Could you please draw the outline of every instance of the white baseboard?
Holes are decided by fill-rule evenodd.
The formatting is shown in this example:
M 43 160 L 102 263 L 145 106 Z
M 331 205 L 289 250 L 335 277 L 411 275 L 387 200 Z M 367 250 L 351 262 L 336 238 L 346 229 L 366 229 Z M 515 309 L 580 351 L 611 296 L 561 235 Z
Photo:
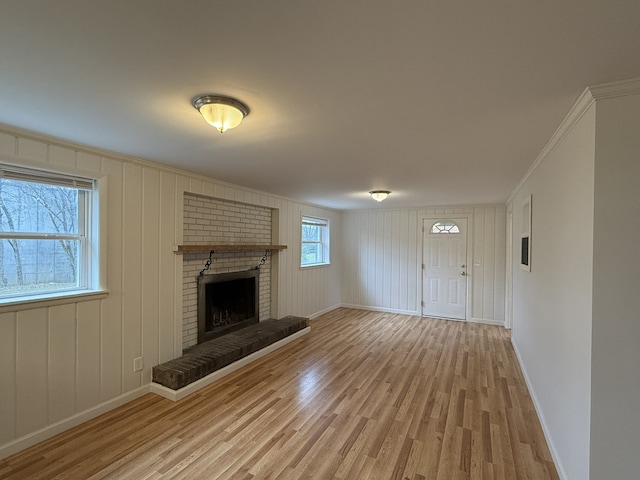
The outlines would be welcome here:
M 232 373 L 242 367 L 276 350 L 310 332 L 310 326 L 284 338 L 227 366 L 208 375 L 178 390 L 173 390 L 157 383 L 151 383 L 150 388 L 151 392 L 173 401 L 177 401 L 191 394 Z
M 83 423 L 149 393 L 149 385 L 145 385 L 105 402 L 34 432 L 19 438 L 7 444 L 0 446 L 0 460 L 27 448 Z
M 503 327 L 505 326 L 504 321 L 502 321 L 491 319 L 486 319 L 482 318 L 472 317 L 471 319 L 467 320 L 468 322 L 475 323 L 479 323 L 486 324 L 495 325 Z
M 406 310 L 377 307 L 359 305 L 347 304 L 340 304 L 339 307 L 350 308 L 362 310 L 375 311 L 389 313 L 393 313 L 409 315 L 415 316 L 416 315 L 420 316 L 423 314 L 419 311 Z M 502 326 L 504 326 L 504 321 L 500 321 L 492 319 L 476 318 L 475 317 L 465 321 L 475 323 L 481 323 Z M 449 320 L 457 320 L 455 319 L 446 319 Z M 459 320 L 464 321 L 466 320 Z
M 310 327 L 301 330 L 222 369 L 182 389 L 175 391 L 154 383 L 145 385 L 96 406 L 22 437 L 0 446 L 0 460 L 81 424 L 138 398 L 150 392 L 175 401 L 180 399 L 251 362 L 256 360 L 302 336 L 310 332 Z
M 397 309 L 393 309 L 381 307 L 368 306 L 349 304 L 343 304 L 338 305 L 344 308 L 349 308 L 361 310 L 374 311 L 387 313 L 391 313 L 409 315 L 415 316 L 416 315 L 421 315 L 421 313 L 417 311 L 403 310 Z
M 546 440 L 559 476 L 561 480 L 568 480 L 568 478 L 561 462 L 554 444 L 550 435 L 546 420 L 539 407 L 539 403 L 537 399 L 531 383 L 516 344 L 512 337 L 511 342 L 528 390 L 539 420 Z
M 307 317 L 311 320 L 318 317 L 322 315 L 330 312 L 338 308 L 340 308 L 341 304 L 338 304 L 324 309 L 312 314 Z

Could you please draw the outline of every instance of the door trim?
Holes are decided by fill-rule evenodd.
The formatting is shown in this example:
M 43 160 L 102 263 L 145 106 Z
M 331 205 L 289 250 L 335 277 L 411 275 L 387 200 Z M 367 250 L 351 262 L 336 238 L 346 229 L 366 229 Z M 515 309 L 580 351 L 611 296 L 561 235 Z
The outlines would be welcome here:
M 419 272 L 420 280 L 419 284 L 420 292 L 420 302 L 418 310 L 422 317 L 422 303 L 424 300 L 424 275 L 422 267 L 425 263 L 424 254 L 424 249 L 425 233 L 423 230 L 425 220 L 433 221 L 451 219 L 451 220 L 466 219 L 467 223 L 467 243 L 466 248 L 467 264 L 467 272 L 465 316 L 465 320 L 455 319 L 447 319 L 453 321 L 463 321 L 470 322 L 473 318 L 473 312 L 471 311 L 473 290 L 474 267 L 472 246 L 473 232 L 472 214 L 456 213 L 450 214 L 444 213 L 440 215 L 434 214 L 419 215 L 419 226 L 418 231 L 421 239 L 418 243 L 420 247 L 420 259 Z

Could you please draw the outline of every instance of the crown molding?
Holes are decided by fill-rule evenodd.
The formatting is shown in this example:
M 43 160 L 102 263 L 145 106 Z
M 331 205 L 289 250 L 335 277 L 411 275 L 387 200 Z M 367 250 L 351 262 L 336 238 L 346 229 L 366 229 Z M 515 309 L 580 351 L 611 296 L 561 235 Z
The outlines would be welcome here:
M 621 81 L 608 83 L 589 87 L 591 94 L 594 98 L 596 100 L 640 94 L 640 78 L 634 78 Z
M 566 136 L 594 103 L 600 100 L 626 96 L 640 94 L 640 78 L 637 78 L 603 84 L 585 88 L 584 90 L 562 121 L 548 142 L 543 148 L 527 171 L 509 196 L 506 202 L 507 205 L 512 202 L 517 193 L 529 178 Z
M 595 102 L 595 99 L 591 93 L 590 89 L 586 88 L 571 108 L 547 143 L 538 155 L 535 160 L 518 183 L 506 201 L 507 204 L 511 203 L 516 195 L 523 185 L 531 176 L 550 154 L 555 149 L 571 130 L 573 127 L 584 115 Z

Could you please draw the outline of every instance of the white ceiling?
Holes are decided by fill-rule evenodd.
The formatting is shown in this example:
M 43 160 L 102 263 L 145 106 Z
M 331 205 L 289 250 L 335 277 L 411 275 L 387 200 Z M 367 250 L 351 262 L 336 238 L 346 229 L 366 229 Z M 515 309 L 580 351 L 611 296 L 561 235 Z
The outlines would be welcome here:
M 421 0 L 323 0 L 226 0 L 0 0 L 0 122 L 77 142 L 170 165 L 248 187 L 330 207 L 347 209 L 379 207 L 365 192 L 384 188 L 394 192 L 379 208 L 493 203 L 504 202 L 586 86 L 640 76 L 640 0 L 528 1 L 524 2 L 463 0 L 440 2 Z M 248 104 L 252 112 L 239 127 L 222 135 L 206 124 L 190 102 L 195 96 L 209 93 L 230 95 Z

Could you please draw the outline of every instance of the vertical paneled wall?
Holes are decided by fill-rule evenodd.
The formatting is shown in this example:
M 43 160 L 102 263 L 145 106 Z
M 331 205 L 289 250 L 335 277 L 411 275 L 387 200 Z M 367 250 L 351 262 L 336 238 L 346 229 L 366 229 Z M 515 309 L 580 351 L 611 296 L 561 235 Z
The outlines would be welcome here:
M 288 245 L 287 249 L 273 254 L 271 265 L 273 272 L 271 316 L 279 318 L 288 314 L 313 317 L 342 304 L 411 313 L 420 312 L 422 220 L 426 215 L 465 214 L 470 218 L 474 267 L 471 293 L 473 319 L 501 322 L 504 318 L 504 207 L 386 210 L 344 213 L 230 185 L 147 162 L 119 156 L 0 127 L 0 160 L 98 177 L 104 185 L 101 226 L 105 239 L 106 298 L 21 309 L 0 308 L 0 457 L 147 391 L 153 366 L 182 354 L 182 257 L 173 252 L 174 245 L 183 243 L 183 199 L 185 192 L 273 209 L 272 243 Z M 300 222 L 303 214 L 330 220 L 331 265 L 300 268 Z M 144 371 L 133 373 L 133 358 L 144 357 Z
M 468 320 L 503 324 L 504 320 L 505 280 L 505 206 L 482 206 L 476 207 L 428 208 L 346 212 L 344 216 L 344 258 L 343 305 L 419 314 L 422 297 L 421 269 L 422 261 L 422 224 L 424 218 L 463 216 L 469 218 L 470 251 L 468 252 L 470 281 L 468 294 L 471 299 Z
M 106 253 L 106 286 L 110 293 L 105 298 L 32 308 L 26 305 L 12 311 L 10 307 L 2 307 L 0 318 L 0 335 L 4 347 L 0 371 L 4 388 L 0 394 L 0 446 L 91 410 L 104 402 L 123 401 L 149 382 L 151 366 L 174 357 L 174 323 L 176 267 L 172 246 L 175 242 L 176 174 L 160 170 L 152 165 L 127 161 L 67 145 L 52 144 L 44 140 L 0 132 L 0 160 L 100 178 L 106 187 L 100 200 L 105 217 L 100 221 Z M 138 356 L 144 356 L 145 370 L 134 373 L 132 362 Z
M 279 239 L 274 238 L 274 243 L 288 245 L 287 249 L 278 253 L 279 269 L 277 288 L 278 295 L 277 314 L 278 319 L 288 314 L 313 317 L 340 305 L 340 289 L 342 266 L 342 250 L 341 243 L 342 213 L 294 202 L 277 199 L 274 206 L 279 210 Z M 301 250 L 301 218 L 303 214 L 328 219 L 330 227 L 330 266 L 300 268 Z
M 418 209 L 406 210 L 390 210 L 351 212 L 345 214 L 344 239 L 345 278 L 343 284 L 343 303 L 350 306 L 367 307 L 416 314 L 419 305 L 418 287 L 421 260 L 420 253 L 421 238 L 419 233 L 420 223 Z
M 472 251 L 469 257 L 471 281 L 471 313 L 470 320 L 475 321 L 504 324 L 505 318 L 506 229 L 506 206 L 489 206 L 487 207 L 476 207 L 472 209 Z
M 340 277 L 337 262 L 328 267 L 302 272 L 299 267 L 300 217 L 302 211 L 331 219 L 333 228 L 332 245 L 340 252 L 339 233 L 341 213 L 307 206 L 297 202 L 225 184 L 148 162 L 119 156 L 0 127 L 0 161 L 28 165 L 101 178 L 105 190 L 100 198 L 104 213 L 101 224 L 106 244 L 106 288 L 110 291 L 105 298 L 32 308 L 15 309 L 0 307 L 0 457 L 146 392 L 153 366 L 182 354 L 182 257 L 173 253 L 173 246 L 182 243 L 183 197 L 186 192 L 278 209 L 278 224 L 273 233 L 273 242 L 287 244 L 290 249 L 275 254 L 272 263 L 278 272 L 277 298 L 272 299 L 272 315 L 310 315 L 338 306 Z M 133 358 L 144 357 L 144 371 L 133 373 Z

